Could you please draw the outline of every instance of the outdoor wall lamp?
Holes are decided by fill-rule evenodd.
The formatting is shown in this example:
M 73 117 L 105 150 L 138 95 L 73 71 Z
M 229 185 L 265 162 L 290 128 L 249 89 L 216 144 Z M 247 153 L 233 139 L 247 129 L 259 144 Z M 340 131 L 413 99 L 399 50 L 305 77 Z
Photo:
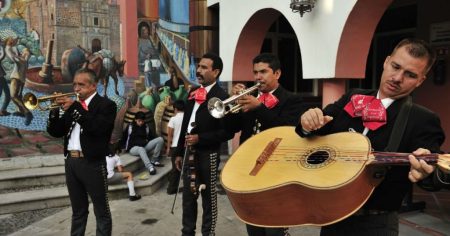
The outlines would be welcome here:
M 291 11 L 295 13 L 299 12 L 301 17 L 302 17 L 305 12 L 311 12 L 314 7 L 316 0 L 291 0 L 290 7 L 293 10 Z

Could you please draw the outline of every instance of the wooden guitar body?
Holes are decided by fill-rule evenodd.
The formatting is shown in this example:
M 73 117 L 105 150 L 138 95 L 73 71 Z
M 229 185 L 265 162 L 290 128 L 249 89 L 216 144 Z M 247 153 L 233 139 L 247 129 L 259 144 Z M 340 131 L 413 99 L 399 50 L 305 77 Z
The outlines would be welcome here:
M 221 174 L 221 182 L 234 209 L 240 219 L 249 224 L 267 227 L 287 227 L 305 225 L 328 225 L 346 218 L 359 209 L 367 201 L 375 186 L 382 180 L 373 178 L 375 169 L 365 167 L 371 162 L 370 155 L 371 148 L 369 140 L 364 136 L 358 133 L 338 133 L 320 137 L 302 138 L 296 134 L 293 127 L 277 127 L 262 132 L 252 137 L 242 144 L 226 163 Z

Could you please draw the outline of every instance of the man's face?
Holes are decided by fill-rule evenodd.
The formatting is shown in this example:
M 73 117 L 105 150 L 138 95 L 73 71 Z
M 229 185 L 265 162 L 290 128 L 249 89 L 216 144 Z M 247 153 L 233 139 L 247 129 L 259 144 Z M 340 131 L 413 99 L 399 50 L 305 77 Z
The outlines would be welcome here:
M 260 83 L 261 85 L 260 84 L 259 90 L 264 93 L 269 92 L 277 88 L 278 86 L 278 80 L 281 74 L 281 70 L 276 70 L 275 72 L 270 68 L 268 63 L 260 62 L 253 65 L 253 73 L 255 81 Z
M 211 59 L 207 58 L 202 58 L 199 63 L 198 66 L 196 75 L 197 77 L 198 82 L 205 87 L 215 82 L 219 73 L 219 69 L 214 69 L 212 68 L 213 62 Z
M 142 27 L 141 30 L 141 37 L 146 38 L 149 36 L 149 29 L 146 27 Z
M 143 121 L 145 120 L 140 119 L 136 119 L 135 121 L 138 126 L 143 126 L 145 122 Z
M 74 92 L 78 93 L 79 95 L 79 99 L 81 100 L 85 100 L 95 92 L 96 92 L 96 83 L 92 83 L 89 77 L 89 74 L 85 73 L 81 73 L 76 75 L 73 82 L 73 86 Z
M 379 90 L 381 99 L 386 98 L 390 98 L 397 99 L 408 95 L 416 88 L 420 86 L 426 77 L 427 58 L 417 58 L 413 57 L 409 54 L 404 46 L 395 51 L 392 55 L 387 57 L 384 63 Z

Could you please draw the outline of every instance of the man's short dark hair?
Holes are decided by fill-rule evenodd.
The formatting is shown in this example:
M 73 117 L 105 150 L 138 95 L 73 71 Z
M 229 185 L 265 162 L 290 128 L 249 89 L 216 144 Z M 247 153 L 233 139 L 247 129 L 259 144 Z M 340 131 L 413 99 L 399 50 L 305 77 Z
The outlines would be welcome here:
M 74 77 L 74 78 L 79 74 L 88 74 L 91 82 L 95 84 L 98 83 L 98 79 L 96 74 L 93 70 L 86 67 L 84 67 L 79 69 L 75 72 Z
M 176 100 L 173 105 L 173 107 L 179 111 L 184 111 L 185 103 L 183 100 Z
M 201 57 L 204 58 L 211 59 L 213 62 L 212 69 L 218 69 L 219 71 L 219 73 L 217 77 L 218 78 L 222 72 L 223 68 L 223 64 L 222 60 L 217 54 L 210 52 L 209 52 L 205 54 Z
M 273 54 L 269 53 L 261 53 L 253 59 L 253 64 L 262 63 L 267 63 L 269 66 L 273 71 L 274 72 L 281 69 L 281 64 L 277 56 Z
M 145 120 L 146 115 L 145 114 L 144 112 L 140 111 L 135 114 L 135 119 L 134 117 L 135 120 L 140 119 L 141 120 Z
M 405 47 L 407 51 L 412 57 L 417 58 L 427 58 L 427 64 L 425 72 L 426 73 L 430 70 L 434 63 L 436 59 L 436 54 L 435 52 L 428 43 L 423 40 L 415 38 L 407 38 L 402 40 L 397 44 L 392 53 L 393 55 L 400 47 Z

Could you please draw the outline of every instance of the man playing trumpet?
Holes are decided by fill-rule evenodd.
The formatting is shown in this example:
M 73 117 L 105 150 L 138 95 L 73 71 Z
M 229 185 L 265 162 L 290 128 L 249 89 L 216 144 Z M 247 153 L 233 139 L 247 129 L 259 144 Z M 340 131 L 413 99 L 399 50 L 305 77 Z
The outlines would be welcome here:
M 68 96 L 57 96 L 54 102 L 61 107 L 51 110 L 47 128 L 47 132 L 54 137 L 64 137 L 64 147 L 66 182 L 73 212 L 72 216 L 71 235 L 84 235 L 88 216 L 88 193 L 92 200 L 97 223 L 96 235 L 111 235 L 112 223 L 107 194 L 106 157 L 108 153 L 108 146 L 113 128 L 116 111 L 115 103 L 97 94 L 96 90 L 98 79 L 93 71 L 83 67 L 75 73 L 73 84 L 74 91 L 78 96 L 79 100 L 74 100 Z M 60 109 L 65 113 L 60 117 Z
M 264 53 L 257 56 L 253 59 L 253 73 L 255 82 L 259 83 L 257 98 L 250 95 L 243 96 L 237 100 L 237 104 L 241 105 L 241 112 L 236 114 L 235 121 L 233 125 L 236 132 L 242 131 L 240 138 L 240 143 L 242 143 L 255 134 L 267 129 L 279 126 L 292 126 L 296 125 L 300 116 L 304 110 L 301 97 L 286 90 L 278 83 L 281 75 L 280 62 L 278 58 L 272 54 Z M 264 228 L 251 225 L 247 225 L 247 231 L 250 236 L 270 236 L 287 235 L 287 229 L 279 228 Z M 234 86 L 232 92 L 236 95 L 246 87 L 239 83 Z

